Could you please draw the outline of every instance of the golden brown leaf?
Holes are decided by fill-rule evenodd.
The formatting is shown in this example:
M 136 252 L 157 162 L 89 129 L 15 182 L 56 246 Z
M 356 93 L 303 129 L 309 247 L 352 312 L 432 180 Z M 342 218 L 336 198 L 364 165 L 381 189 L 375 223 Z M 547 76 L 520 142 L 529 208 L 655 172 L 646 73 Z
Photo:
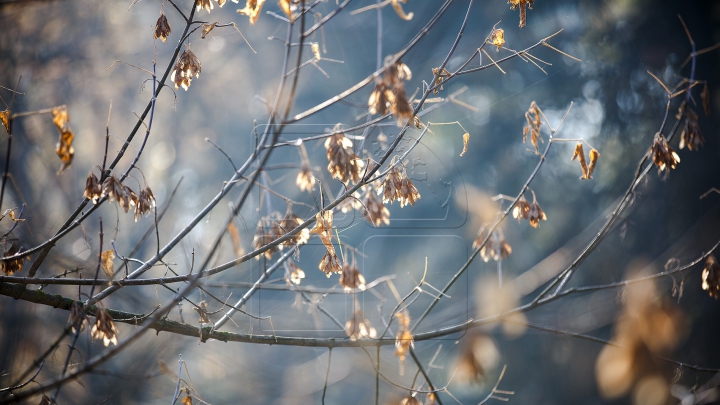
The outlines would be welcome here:
M 0 113 L 0 120 L 5 128 L 7 133 L 9 134 L 10 132 L 9 126 L 10 120 L 10 112 L 9 108 Z
M 192 398 L 189 396 L 185 396 L 182 400 L 182 405 L 192 405 Z
M 240 234 L 238 228 L 232 220 L 228 225 L 228 232 L 231 238 L 234 250 L 234 252 L 237 257 L 241 257 L 244 253 L 241 242 Z
M 597 163 L 597 161 L 600 155 L 598 151 L 596 149 L 592 149 L 589 154 L 590 163 L 588 167 L 588 171 L 587 175 L 589 179 L 592 179 L 592 173 L 593 173 Z
M 463 148 L 461 154 L 458 156 L 462 156 L 461 157 L 467 152 L 468 146 L 469 141 L 470 137 L 469 133 L 465 133 L 463 136 Z
M 60 132 L 60 136 L 55 151 L 61 161 L 61 167 L 58 174 L 62 173 L 66 169 L 71 165 L 74 155 L 74 148 L 72 145 L 74 138 L 74 134 L 69 125 L 69 117 L 66 106 L 63 105 L 52 109 L 52 121 L 56 126 Z
M 112 279 L 114 275 L 114 262 L 115 254 L 113 249 L 112 249 L 101 252 L 100 263 L 101 268 L 108 278 Z
M 253 25 L 256 23 L 259 18 L 265 0 L 247 0 L 246 5 L 243 9 L 239 9 L 236 11 L 240 14 L 247 15 L 249 18 L 250 24 Z
M 503 46 L 505 42 L 504 35 L 504 30 L 502 29 L 494 29 L 490 36 L 489 41 L 491 44 L 496 46 L 497 47 L 496 51 L 500 51 L 498 50 Z
M 206 23 L 202 24 L 201 37 L 201 39 L 205 39 L 206 35 L 212 31 L 215 27 L 217 23 L 218 22 L 214 22 L 212 23 Z
M 289 0 L 278 0 L 278 4 L 282 10 L 290 20 L 292 23 L 294 20 L 294 15 L 291 9 L 291 1 Z
M 583 148 L 582 143 L 578 142 L 575 149 L 573 156 L 570 160 L 573 161 L 578 158 L 581 167 L 582 173 L 581 179 L 589 179 L 589 170 L 587 165 Z

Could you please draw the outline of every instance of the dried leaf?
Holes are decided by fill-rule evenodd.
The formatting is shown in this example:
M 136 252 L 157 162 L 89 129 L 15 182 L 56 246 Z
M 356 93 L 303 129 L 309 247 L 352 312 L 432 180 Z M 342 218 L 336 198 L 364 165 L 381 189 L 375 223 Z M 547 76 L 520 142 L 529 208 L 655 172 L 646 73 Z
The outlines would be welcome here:
M 587 175 L 589 179 L 592 179 L 592 174 L 595 168 L 598 159 L 600 155 L 598 151 L 596 149 L 592 149 L 589 154 L 590 163 L 588 167 L 588 171 Z
M 505 42 L 504 35 L 504 30 L 502 29 L 495 29 L 491 34 L 489 40 L 489 42 L 497 47 L 496 51 L 500 51 L 498 50 L 503 46 Z
M 182 400 L 182 405 L 192 405 L 192 398 L 189 396 L 185 396 Z
M 291 1 L 289 0 L 278 0 L 278 4 L 282 10 L 290 20 L 292 23 L 294 20 L 294 16 L 290 5 Z
M 0 113 L 0 120 L 5 128 L 7 133 L 9 134 L 10 132 L 9 126 L 10 120 L 10 111 L 11 110 L 7 109 L 1 112 Z
M 521 28 L 525 27 L 526 23 L 526 8 L 532 9 L 534 0 L 509 0 L 508 2 L 511 6 L 511 10 L 515 10 L 519 7 L 520 18 L 519 27 Z
M 250 24 L 253 25 L 256 23 L 259 18 L 265 0 L 246 0 L 246 6 L 242 9 L 236 10 L 240 14 L 247 15 L 249 18 Z
M 710 114 L 710 100 L 709 91 L 707 83 L 705 83 L 703 90 L 701 94 L 702 101 L 705 113 L 708 117 Z
M 212 31 L 215 27 L 217 23 L 218 22 L 215 22 L 211 23 L 206 23 L 202 24 L 201 39 L 205 39 L 206 35 Z
M 69 125 L 69 118 L 66 106 L 63 105 L 52 109 L 52 121 L 56 126 L 60 132 L 60 136 L 55 151 L 61 161 L 61 167 L 58 174 L 60 174 L 71 165 L 74 155 L 74 148 L 72 145 L 74 138 L 74 134 Z
M 578 142 L 577 144 L 571 161 L 574 161 L 577 157 L 581 166 L 582 174 L 581 179 L 589 179 L 589 170 L 587 165 L 583 148 L 582 143 Z
M 467 151 L 470 137 L 469 133 L 465 133 L 463 136 L 463 148 L 461 154 L 458 156 L 464 156 L 464 155 Z
M 112 249 L 101 252 L 100 263 L 101 268 L 108 278 L 112 279 L 114 275 L 114 262 L 115 254 L 113 249 Z
M 233 244 L 235 255 L 240 258 L 244 252 L 242 247 L 240 235 L 239 231 L 237 227 L 232 220 L 228 225 L 228 232 L 230 235 Z
M 391 0 L 392 7 L 393 7 L 395 11 L 402 20 L 408 21 L 412 19 L 414 15 L 412 12 L 406 14 L 403 9 L 401 3 L 405 3 L 409 0 Z

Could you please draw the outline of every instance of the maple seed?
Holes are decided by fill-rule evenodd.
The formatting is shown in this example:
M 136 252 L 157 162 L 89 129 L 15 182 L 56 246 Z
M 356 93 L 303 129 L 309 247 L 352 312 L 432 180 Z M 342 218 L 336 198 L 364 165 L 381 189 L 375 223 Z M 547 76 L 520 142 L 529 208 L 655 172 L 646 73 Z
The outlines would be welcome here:
M 112 318 L 104 308 L 98 308 L 96 314 L 96 320 L 91 330 L 91 337 L 94 339 L 102 339 L 105 347 L 109 346 L 110 342 L 117 346 L 117 338 L 118 330 Z
M 356 264 L 354 258 L 352 264 L 345 263 L 342 267 L 340 275 L 339 283 L 343 288 L 345 292 L 350 292 L 356 289 L 363 291 L 366 289 L 364 276 L 360 272 Z
M 352 342 L 365 337 L 374 338 L 377 336 L 376 331 L 365 317 L 362 311 L 358 309 L 345 324 L 345 331 Z
M 213 3 L 209 0 L 197 0 L 197 4 L 196 8 L 197 12 L 199 12 L 203 9 L 204 9 L 209 13 L 214 8 Z
M 421 197 L 418 191 L 412 182 L 407 176 L 405 168 L 401 169 L 398 168 L 399 165 L 394 165 L 378 189 L 378 195 L 383 195 L 383 203 L 391 203 L 396 200 L 400 201 L 401 208 L 409 204 L 414 205 Z
M 97 204 L 97 202 L 102 196 L 102 187 L 98 179 L 94 173 L 90 172 L 86 180 L 86 185 L 83 196 L 88 199 L 92 201 L 93 204 Z
M 243 9 L 239 9 L 236 11 L 240 14 L 247 15 L 249 19 L 251 25 L 254 25 L 259 18 L 265 0 L 247 0 L 246 5 Z
M 324 145 L 327 151 L 327 157 L 329 162 L 327 168 L 333 178 L 337 179 L 346 184 L 350 181 L 357 183 L 361 179 L 364 162 L 353 152 L 353 142 L 342 133 L 332 135 L 326 139 Z M 332 132 L 339 132 L 340 126 L 336 125 Z
M 699 127 L 697 114 L 692 109 L 688 108 L 684 111 L 685 115 L 685 124 L 681 136 L 679 146 L 680 150 L 687 146 L 689 150 L 697 150 L 699 147 L 704 145 L 704 137 L 703 137 Z
M 381 224 L 390 225 L 390 212 L 383 202 L 378 199 L 373 191 L 368 192 L 364 201 L 364 205 L 366 209 L 363 213 L 363 217 L 365 219 L 376 227 L 379 227 Z
M 171 28 L 164 13 L 161 10 L 161 14 L 157 21 L 154 34 L 154 38 L 156 39 L 160 38 L 162 42 L 166 42 L 167 38 L 171 32 Z
M 512 249 L 509 243 L 504 238 L 496 236 L 496 232 L 491 233 L 488 239 L 487 228 L 484 224 L 479 230 L 475 240 L 473 242 L 472 247 L 475 249 L 480 248 L 480 255 L 485 262 L 487 262 L 492 258 L 495 262 L 506 258 L 512 253 Z M 489 240 L 483 246 L 482 244 L 486 238 Z
M 668 168 L 675 169 L 680 160 L 678 154 L 669 146 L 665 137 L 660 133 L 656 133 L 654 141 L 651 147 L 651 152 L 653 159 L 653 161 L 658 168 L 660 173 Z
M 180 86 L 187 91 L 194 75 L 198 79 L 201 71 L 201 64 L 196 55 L 187 48 L 181 55 L 178 61 L 174 67 L 170 78 L 175 84 L 175 89 L 178 89 Z
M 708 257 L 702 273 L 702 289 L 708 292 L 713 298 L 718 299 L 720 296 L 720 265 L 712 255 Z

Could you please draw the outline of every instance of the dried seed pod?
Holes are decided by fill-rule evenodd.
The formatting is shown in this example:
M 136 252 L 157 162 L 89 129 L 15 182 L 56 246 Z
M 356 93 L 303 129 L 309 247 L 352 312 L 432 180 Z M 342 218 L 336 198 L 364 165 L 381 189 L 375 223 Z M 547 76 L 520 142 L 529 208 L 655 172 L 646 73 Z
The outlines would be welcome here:
M 707 259 L 705 266 L 702 273 L 702 289 L 708 292 L 713 298 L 718 299 L 720 296 L 720 265 L 711 254 Z
M 366 195 L 364 202 L 365 209 L 363 212 L 363 217 L 365 219 L 376 227 L 379 227 L 381 224 L 390 225 L 390 213 L 388 209 L 381 200 L 378 199 L 373 191 L 369 191 Z
M 286 260 L 285 263 L 285 279 L 291 283 L 297 285 L 301 284 L 301 280 L 305 278 L 305 274 L 303 270 L 298 267 L 292 260 Z
M 197 0 L 196 12 L 200 12 L 203 8 L 204 9 L 209 13 L 214 8 L 213 4 L 211 0 Z
M 297 176 L 296 180 L 296 184 L 300 189 L 302 191 L 306 191 L 311 192 L 315 184 L 315 178 L 309 165 L 303 165 L 300 170 Z
M 539 142 L 543 142 L 543 140 L 540 133 L 542 124 L 540 114 L 540 110 L 535 101 L 532 101 L 528 110 L 525 114 L 527 125 L 523 127 L 523 143 L 525 143 L 527 139 L 527 134 L 531 133 L 531 142 L 538 154 L 539 152 Z
M 23 265 L 23 258 L 16 258 L 18 259 L 0 261 L 0 269 L 5 275 L 10 276 L 18 272 L 22 271 Z M 3 255 L 4 257 L 16 255 L 20 251 L 20 247 L 13 241 L 9 246 L 5 245 L 5 249 Z
M 653 161 L 658 168 L 659 172 L 666 170 L 667 168 L 671 169 L 675 169 L 680 160 L 678 155 L 669 145 L 665 137 L 661 133 L 656 133 L 654 141 L 651 147 L 651 152 L 653 159 Z
M 258 249 L 272 242 L 273 242 L 274 238 L 272 232 L 268 231 L 265 226 L 265 221 L 261 218 L 258 223 L 252 244 L 253 249 Z M 278 246 L 274 246 L 262 253 L 268 260 L 272 259 L 272 255 L 278 251 Z M 261 255 L 257 255 L 254 259 L 259 260 Z
M 156 23 L 154 34 L 154 39 L 160 38 L 162 42 L 166 42 L 167 38 L 171 32 L 171 28 L 165 15 L 161 9 L 161 13 Z
M 682 149 L 687 146 L 689 150 L 697 150 L 699 147 L 704 145 L 704 139 L 699 127 L 697 114 L 692 109 L 688 108 L 685 111 L 685 124 L 680 139 L 679 148 Z
M 353 264 L 344 263 L 340 275 L 339 282 L 340 284 L 346 292 L 350 292 L 356 289 L 363 291 L 365 290 L 365 279 L 358 269 L 356 264 L 353 259 Z
M 96 320 L 91 329 L 91 337 L 94 339 L 102 339 L 105 347 L 112 343 L 117 346 L 117 338 L 118 330 L 112 318 L 104 308 L 98 308 L 96 314 L 95 313 Z
M 186 49 L 181 55 L 173 69 L 170 79 L 175 83 L 175 89 L 178 89 L 180 86 L 187 91 L 194 75 L 198 79 L 201 72 L 201 63 L 195 54 L 188 49 Z M 209 2 L 211 0 L 205 0 Z
M 345 331 L 351 341 L 355 341 L 365 337 L 374 338 L 377 336 L 376 330 L 372 326 L 370 322 L 365 318 L 363 312 L 357 309 L 345 325 Z
M 99 179 L 93 174 L 95 173 L 90 172 L 86 180 L 86 186 L 83 194 L 84 198 L 91 200 L 93 204 L 97 204 L 97 202 L 102 196 L 102 186 L 99 181 Z
M 335 252 L 334 248 L 328 249 L 322 258 L 318 266 L 319 269 L 325 273 L 328 278 L 331 274 L 338 273 L 342 273 L 342 266 L 340 260 Z
M 364 166 L 364 161 L 357 156 L 352 149 L 353 145 L 352 141 L 346 137 L 343 133 L 338 133 L 327 138 L 324 144 L 327 151 L 328 166 L 327 167 L 332 177 L 341 181 L 346 184 L 351 181 L 356 183 L 359 182 L 362 176 L 362 170 Z M 340 127 L 336 126 L 335 131 Z

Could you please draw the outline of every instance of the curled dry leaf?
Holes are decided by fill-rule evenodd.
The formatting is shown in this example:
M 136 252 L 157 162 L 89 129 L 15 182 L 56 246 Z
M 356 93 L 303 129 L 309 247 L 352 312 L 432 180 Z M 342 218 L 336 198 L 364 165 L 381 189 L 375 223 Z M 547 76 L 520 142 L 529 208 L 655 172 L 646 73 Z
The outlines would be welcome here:
M 60 133 L 60 136 L 55 151 L 61 161 L 61 167 L 58 174 L 62 173 L 66 169 L 71 165 L 74 155 L 74 148 L 72 145 L 74 138 L 74 134 L 69 124 L 69 117 L 66 106 L 63 105 L 52 109 L 52 121 L 58 129 Z
M 234 221 L 230 221 L 227 228 L 231 239 L 235 255 L 240 258 L 244 253 L 242 246 L 240 234 L 239 230 L 237 226 Z
M 108 249 L 110 250 L 103 251 L 100 256 L 100 266 L 103 271 L 109 279 L 112 279 L 114 275 L 114 263 L 113 261 L 116 257 L 113 249 Z
M 236 11 L 240 14 L 246 15 L 249 17 L 249 21 L 252 26 L 258 19 L 261 13 L 262 8 L 265 0 L 247 0 L 246 5 L 243 9 L 239 9 Z
M 497 47 L 496 51 L 500 51 L 498 50 L 504 45 L 505 41 L 504 34 L 504 30 L 502 29 L 494 29 L 492 32 L 488 41 L 491 44 Z
M 194 310 L 198 313 L 199 317 L 199 323 L 202 324 L 208 324 L 212 323 L 212 322 L 209 317 L 207 303 L 203 300 L 198 303 L 198 306 L 193 307 Z
M 192 397 L 190 396 L 184 396 L 181 403 L 183 404 L 181 405 L 192 405 Z
M 542 124 L 540 114 L 540 110 L 535 101 L 532 101 L 528 110 L 525 114 L 527 125 L 523 127 L 523 143 L 525 143 L 527 139 L 527 134 L 531 133 L 531 142 L 535 149 L 536 153 L 539 153 L 539 142 L 543 142 L 543 140 L 540 133 Z
M 161 10 L 161 14 L 156 23 L 154 34 L 154 38 L 156 39 L 160 38 L 162 42 L 166 42 L 167 38 L 171 32 L 171 28 L 166 17 Z
M 406 14 L 404 10 L 403 9 L 402 4 L 407 3 L 408 0 L 391 0 L 392 7 L 400 18 L 406 21 L 408 21 L 412 19 L 414 15 L 412 12 Z
M 572 162 L 577 158 L 580 164 L 582 172 L 580 179 L 590 179 L 589 173 L 589 169 L 586 160 L 584 152 L 582 143 L 578 142 L 575 149 L 574 153 L 571 159 Z
M 0 113 L 0 121 L 3 125 L 5 128 L 7 133 L 9 134 L 10 132 L 9 126 L 10 120 L 10 116 L 11 114 L 9 108 L 2 111 Z
M 592 173 L 594 172 L 597 162 L 598 159 L 600 155 L 598 151 L 595 149 L 591 149 L 589 156 L 590 162 L 588 166 L 588 171 L 587 175 L 589 179 L 592 179 Z
M 461 154 L 458 156 L 464 156 L 464 155 L 467 151 L 470 137 L 469 133 L 465 133 L 463 136 L 463 148 Z
M 212 31 L 215 27 L 217 25 L 217 21 L 212 23 L 206 23 L 202 24 L 201 37 L 201 39 L 205 39 L 206 35 Z

